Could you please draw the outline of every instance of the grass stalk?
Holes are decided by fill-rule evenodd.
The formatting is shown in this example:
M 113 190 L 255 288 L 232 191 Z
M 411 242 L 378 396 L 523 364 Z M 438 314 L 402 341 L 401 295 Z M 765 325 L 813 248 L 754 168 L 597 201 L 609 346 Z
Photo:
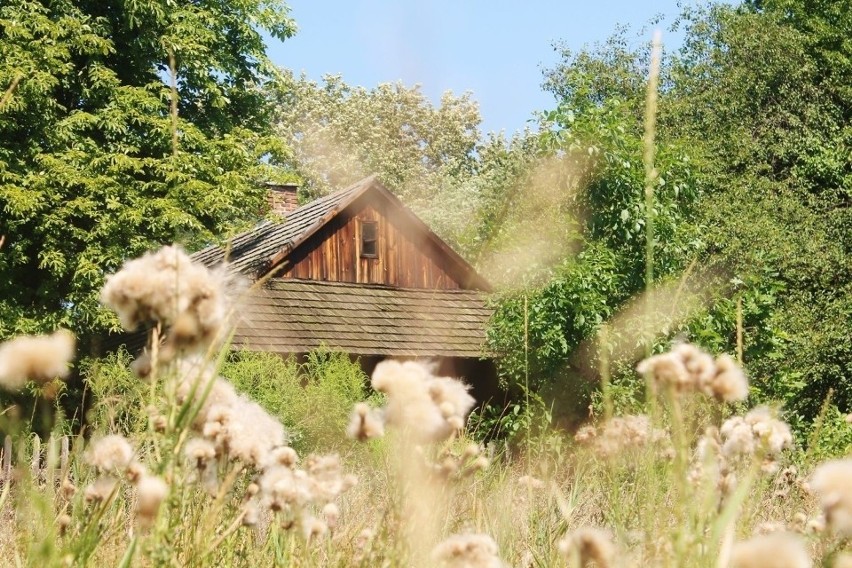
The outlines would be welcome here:
M 831 406 L 831 402 L 834 392 L 834 388 L 829 388 L 828 392 L 821 406 L 820 411 L 815 420 L 808 438 L 808 445 L 804 459 L 804 463 L 810 463 L 814 451 L 818 444 L 824 425 L 826 416 Z
M 645 174 L 645 238 L 646 242 L 645 263 L 646 315 L 650 320 L 652 316 L 653 306 L 650 293 L 652 288 L 654 276 L 654 187 L 658 177 L 658 173 L 655 167 L 655 156 L 656 150 L 655 141 L 661 52 L 661 34 L 658 29 L 653 36 L 650 67 L 646 95 L 643 146 L 643 159 Z M 651 345 L 650 338 L 646 338 L 646 353 L 650 354 Z
M 601 390 L 605 420 L 610 420 L 613 415 L 613 407 L 612 394 L 610 390 L 610 357 L 609 334 L 609 328 L 605 323 L 600 326 L 598 333 L 598 355 L 600 371 Z
M 529 376 L 529 315 L 528 296 L 526 292 L 524 294 L 524 385 L 525 407 L 525 421 L 527 430 L 526 435 L 527 473 L 531 473 L 531 437 L 530 433 L 531 423 L 531 418 Z
M 737 300 L 736 315 L 736 338 L 737 360 L 741 367 L 743 364 L 744 339 L 743 318 L 743 313 L 742 296 L 738 296 Z

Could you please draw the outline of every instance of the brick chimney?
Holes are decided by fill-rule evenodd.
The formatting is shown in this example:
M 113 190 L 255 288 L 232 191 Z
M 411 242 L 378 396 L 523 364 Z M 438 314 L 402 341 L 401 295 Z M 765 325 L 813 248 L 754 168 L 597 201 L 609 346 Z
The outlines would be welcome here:
M 267 197 L 270 211 L 280 216 L 284 217 L 299 206 L 297 196 L 298 185 L 294 183 L 279 183 L 267 182 L 266 185 L 268 192 Z

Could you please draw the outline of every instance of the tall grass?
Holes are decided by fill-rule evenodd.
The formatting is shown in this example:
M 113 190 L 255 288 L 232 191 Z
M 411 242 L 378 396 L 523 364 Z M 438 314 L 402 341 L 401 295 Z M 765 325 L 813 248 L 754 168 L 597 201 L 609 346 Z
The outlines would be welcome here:
M 626 415 L 604 389 L 605 416 L 571 435 L 544 426 L 539 416 L 519 452 L 506 453 L 494 442 L 484 447 L 466 433 L 464 418 L 470 403 L 461 384 L 432 376 L 428 368 L 413 363 L 381 365 L 372 383 L 382 394 L 370 394 L 359 366 L 343 354 L 318 350 L 301 363 L 269 354 L 230 351 L 225 341 L 201 363 L 184 345 L 165 362 L 134 363 L 126 352 L 82 366 L 93 403 L 89 416 L 91 441 L 75 439 L 69 469 L 60 479 L 42 472 L 55 470 L 55 455 L 45 452 L 42 471 L 30 467 L 32 448 L 21 445 L 14 472 L 0 494 L 0 551 L 14 565 L 349 566 L 586 566 L 747 566 L 749 548 L 765 545 L 753 536 L 772 532 L 771 546 L 790 546 L 790 558 L 803 551 L 808 557 L 830 559 L 844 548 L 846 489 L 825 472 L 810 489 L 807 475 L 827 454 L 805 455 L 772 411 L 745 407 L 745 379 L 732 358 L 712 356 L 686 345 L 641 363 L 653 402 L 643 415 Z M 257 445 L 268 431 L 251 432 L 253 422 L 286 425 L 290 447 Z M 242 424 L 238 415 L 222 422 L 214 407 L 224 401 L 257 418 Z M 330 490 L 327 498 L 297 500 L 292 492 L 307 483 Z M 221 428 L 234 422 L 251 434 L 248 440 L 231 432 L 230 445 L 217 446 Z M 838 434 L 844 416 L 826 416 L 826 448 Z M 352 434 L 367 416 L 385 423 L 363 436 Z M 228 383 L 263 405 L 259 411 L 242 395 L 230 393 Z M 208 378 L 210 363 L 228 380 Z M 357 474 L 358 484 L 347 489 L 346 473 Z M 366 400 L 360 414 L 349 414 L 354 405 Z M 194 362 L 187 383 L 185 360 Z M 821 448 L 821 436 L 810 447 Z
M 815 561 L 841 567 L 852 529 L 852 460 L 827 461 L 840 440 L 852 439 L 845 417 L 827 410 L 806 452 L 771 408 L 748 408 L 747 382 L 735 360 L 683 345 L 640 362 L 635 381 L 647 384 L 647 403 L 638 409 L 622 403 L 618 389 L 605 381 L 600 396 L 601 415 L 573 434 L 552 427 L 545 407 L 537 416 L 526 416 L 523 442 L 512 452 L 494 441 L 474 439 L 467 415 L 473 403 L 462 384 L 416 363 L 382 363 L 370 381 L 346 355 L 320 350 L 301 363 L 273 355 L 229 350 L 235 296 L 242 294 L 226 274 L 192 264 L 182 251 L 169 247 L 126 266 L 107 282 L 103 297 L 130 329 L 143 319 L 157 322 L 147 353 L 135 360 L 126 352 L 80 363 L 92 401 L 87 436 L 75 439 L 68 469 L 55 477 L 56 453 L 37 454 L 33 469 L 31 437 L 18 435 L 12 475 L 3 478 L 0 493 L 0 559 L 15 566 L 441 566 L 463 567 L 626 566 L 751 566 L 806 567 Z M 50 339 L 25 338 L 0 346 L 0 385 L 19 389 L 22 376 L 9 373 L 11 360 L 42 388 L 64 375 L 65 359 L 31 348 Z M 653 120 L 646 132 L 647 282 L 653 281 Z M 600 370 L 608 376 L 609 327 L 599 334 Z M 19 419 L 4 410 L 0 415 L 3 430 L 21 432 Z M 647 112 L 653 117 L 656 78 L 652 71 Z

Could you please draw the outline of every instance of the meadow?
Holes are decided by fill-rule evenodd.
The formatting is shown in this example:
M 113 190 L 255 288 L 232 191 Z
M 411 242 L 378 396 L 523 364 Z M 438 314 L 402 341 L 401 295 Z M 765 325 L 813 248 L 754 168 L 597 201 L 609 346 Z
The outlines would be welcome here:
M 642 361 L 635 372 L 648 382 L 642 414 L 615 415 L 605 387 L 602 412 L 574 433 L 552 427 L 544 414 L 531 416 L 524 431 L 513 437 L 485 436 L 467 385 L 453 378 L 434 376 L 428 363 L 384 361 L 369 378 L 343 354 L 317 351 L 302 364 L 267 354 L 229 351 L 228 340 L 240 292 L 227 272 L 195 265 L 179 247 L 167 247 L 129 262 L 108 279 L 101 296 L 130 330 L 143 321 L 156 321 L 147 350 L 134 360 L 125 351 L 83 365 L 93 398 L 86 433 L 73 439 L 67 462 L 58 468 L 57 445 L 47 443 L 33 466 L 31 438 L 8 409 L 3 413 L 4 429 L 16 432 L 12 472 L 0 493 L 0 550 L 8 566 L 451 566 L 455 567 L 542 566 L 848 566 L 845 537 L 852 532 L 852 460 L 821 460 L 809 453 L 772 408 L 746 406 L 747 380 L 735 359 L 682 343 Z M 0 376 L 5 389 L 37 388 L 45 395 L 60 393 L 74 352 L 72 334 L 62 331 L 49 336 L 21 336 L 0 345 Z
M 196 265 L 180 246 L 166 246 L 129 261 L 126 257 L 181 238 L 191 250 L 231 232 L 239 212 L 254 215 L 263 199 L 255 181 L 272 177 L 267 153 L 293 154 L 269 139 L 268 97 L 236 96 L 227 113 L 207 116 L 206 88 L 195 92 L 177 78 L 207 68 L 210 85 L 241 74 L 262 79 L 269 70 L 221 68 L 216 53 L 239 53 L 238 62 L 265 61 L 263 44 L 252 25 L 238 26 L 237 45 L 222 45 L 194 2 L 172 13 L 152 3 L 152 23 L 113 34 L 71 3 L 3 8 L 3 20 L 16 23 L 0 42 L 19 56 L 4 59 L 2 172 L 5 209 L 0 225 L 5 283 L 0 299 L 0 387 L 4 392 L 0 431 L 7 433 L 0 465 L 0 564 L 12 566 L 112 566 L 611 567 L 660 566 L 805 568 L 852 566 L 852 427 L 849 409 L 848 248 L 848 49 L 840 4 L 766 1 L 686 13 L 687 45 L 661 72 L 660 40 L 635 52 L 617 35 L 600 49 L 571 54 L 545 77 L 559 104 L 541 117 L 542 132 L 490 145 L 460 145 L 463 157 L 494 160 L 457 170 L 486 174 L 439 184 L 415 167 L 411 178 L 458 194 L 432 193 L 432 223 L 443 227 L 466 254 L 525 284 L 502 295 L 488 337 L 522 402 L 503 409 L 477 403 L 459 378 L 437 376 L 428 361 L 384 361 L 369 377 L 345 354 L 320 349 L 302 361 L 232 349 L 230 340 L 247 286 L 226 269 Z M 72 328 L 84 332 L 116 326 L 149 329 L 146 351 L 79 359 Z M 540 258 L 541 274 L 527 282 L 529 266 L 494 253 L 529 227 L 553 229 L 537 247 L 560 258 Z M 579 417 L 558 372 L 570 361 L 595 370 L 589 408 Z M 697 288 L 712 277 L 722 281 L 711 302 L 680 327 L 667 325 Z M 261 17 L 251 1 L 244 21 L 263 21 L 284 38 L 295 31 L 284 5 Z M 54 78 L 67 76 L 91 114 L 55 104 Z M 166 54 L 134 54 L 136 84 L 124 85 L 112 68 L 134 75 L 122 57 L 142 45 L 173 45 Z M 64 380 L 81 376 L 84 416 L 64 413 L 66 397 L 79 395 Z M 478 229 L 449 210 L 480 198 Z M 520 183 L 543 162 L 563 165 L 552 179 Z M 385 123 L 356 106 L 351 111 L 387 139 Z M 473 131 L 464 120 L 442 120 L 434 132 Z M 300 173 L 310 181 L 331 176 L 308 171 L 317 163 L 309 148 Z M 183 40 L 198 59 L 180 68 L 174 55 Z M 331 101 L 331 114 L 345 116 L 342 138 L 350 142 L 352 118 Z M 629 362 L 610 360 L 618 342 L 630 344 Z M 37 411 L 53 429 L 33 433 Z M 540 203 L 520 191 L 549 188 Z M 294 124 L 286 142 L 308 139 Z M 663 137 L 655 139 L 659 95 Z M 130 48 L 114 42 L 147 33 Z M 37 400 L 31 415 L 15 400 Z M 348 99 L 369 101 L 393 89 Z M 60 328 L 49 336 L 18 333 Z M 154 81 L 168 67 L 170 85 Z M 535 247 L 520 246 L 528 262 Z M 418 151 L 434 146 L 415 138 Z

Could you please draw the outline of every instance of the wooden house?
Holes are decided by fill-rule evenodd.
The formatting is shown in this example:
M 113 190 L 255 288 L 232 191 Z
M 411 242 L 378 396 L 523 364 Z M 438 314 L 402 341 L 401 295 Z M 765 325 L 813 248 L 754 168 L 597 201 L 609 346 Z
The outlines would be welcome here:
M 483 357 L 486 324 L 491 312 L 484 299 L 490 285 L 458 254 L 445 243 L 373 176 L 295 209 L 295 186 L 270 187 L 270 203 L 284 219 L 280 222 L 267 221 L 232 239 L 227 247 L 212 246 L 192 255 L 209 266 L 227 260 L 232 267 L 254 279 L 266 277 L 265 284 L 246 301 L 234 339 L 235 344 L 249 349 L 300 355 L 323 345 L 356 356 L 368 372 L 381 358 L 416 358 L 435 361 L 440 371 L 466 377 L 476 385 L 492 384 L 494 374 L 493 364 Z

